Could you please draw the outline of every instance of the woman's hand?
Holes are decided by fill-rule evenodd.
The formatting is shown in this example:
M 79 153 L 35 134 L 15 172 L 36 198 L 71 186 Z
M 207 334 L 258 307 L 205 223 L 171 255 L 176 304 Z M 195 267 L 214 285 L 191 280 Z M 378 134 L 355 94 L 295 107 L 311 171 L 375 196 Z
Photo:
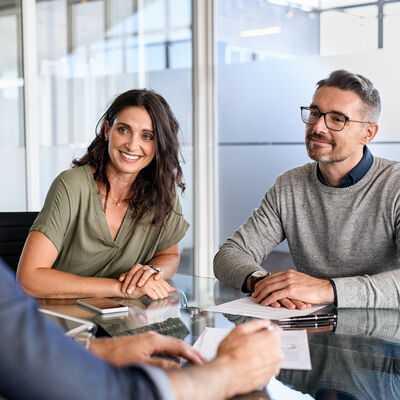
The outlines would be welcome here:
M 162 299 L 168 297 L 169 293 L 173 292 L 175 289 L 168 284 L 165 280 L 161 279 L 156 280 L 154 275 L 150 277 L 142 287 L 136 287 L 132 292 L 132 297 L 135 298 L 140 297 L 146 295 L 153 300 Z M 124 295 L 127 297 L 131 297 L 129 293 Z
M 142 288 L 150 278 L 152 278 L 157 281 L 163 278 L 163 272 L 161 271 L 158 272 L 149 266 L 140 264 L 135 264 L 129 271 L 120 275 L 119 281 L 124 283 L 122 285 L 121 291 L 126 294 L 132 294 L 136 287 Z

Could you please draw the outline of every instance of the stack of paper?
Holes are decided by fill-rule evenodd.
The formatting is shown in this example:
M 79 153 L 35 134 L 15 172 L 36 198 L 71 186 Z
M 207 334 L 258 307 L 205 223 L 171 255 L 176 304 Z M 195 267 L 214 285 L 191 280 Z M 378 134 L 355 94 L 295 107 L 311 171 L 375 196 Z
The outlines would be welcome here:
M 282 331 L 282 337 L 281 348 L 284 354 L 284 359 L 280 366 L 283 369 L 288 369 L 311 370 L 311 362 L 307 334 L 306 330 L 297 330 L 295 331 Z M 211 360 L 216 356 L 218 347 L 220 343 L 229 333 L 231 329 L 219 328 L 212 328 L 206 327 L 205 329 L 195 343 L 194 346 L 207 360 Z
M 313 306 L 305 310 L 289 310 L 285 308 L 275 308 L 268 306 L 264 306 L 255 302 L 254 297 L 246 297 L 215 306 L 207 308 L 206 311 L 217 312 L 236 315 L 247 316 L 258 318 L 275 320 L 306 315 L 313 313 L 327 306 L 326 304 Z

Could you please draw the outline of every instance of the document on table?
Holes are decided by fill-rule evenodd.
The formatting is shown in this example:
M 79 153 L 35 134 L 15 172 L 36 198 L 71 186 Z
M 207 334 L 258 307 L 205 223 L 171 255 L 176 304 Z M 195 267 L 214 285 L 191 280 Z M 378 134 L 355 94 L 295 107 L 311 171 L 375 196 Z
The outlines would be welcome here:
M 272 377 L 264 390 L 268 393 L 270 400 L 281 400 L 283 399 L 288 400 L 314 400 L 314 398 L 309 395 L 293 389 L 287 386 L 278 380 L 274 377 Z
M 283 331 L 282 334 L 281 348 L 284 354 L 284 359 L 280 366 L 283 369 L 311 370 L 311 362 L 307 334 L 306 330 L 296 330 L 294 331 Z M 216 356 L 218 347 L 220 343 L 229 333 L 231 329 L 221 328 L 212 328 L 206 327 L 205 329 L 195 343 L 194 346 L 207 360 L 211 360 Z
M 326 307 L 327 304 L 313 306 L 305 310 L 289 310 L 285 308 L 274 308 L 269 306 L 265 306 L 255 303 L 255 299 L 253 297 L 249 296 L 215 306 L 209 307 L 205 311 L 217 312 L 258 318 L 275 320 L 306 315 L 310 314 Z

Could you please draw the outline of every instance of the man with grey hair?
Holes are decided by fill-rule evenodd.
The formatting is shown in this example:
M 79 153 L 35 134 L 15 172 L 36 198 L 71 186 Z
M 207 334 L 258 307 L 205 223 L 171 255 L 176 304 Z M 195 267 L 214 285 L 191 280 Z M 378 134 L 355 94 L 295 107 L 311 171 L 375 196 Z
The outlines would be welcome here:
M 373 156 L 367 146 L 377 134 L 380 109 L 380 95 L 368 78 L 342 70 L 333 72 L 327 79 L 319 81 L 311 104 L 307 107 L 301 107 L 301 119 L 306 124 L 305 141 L 309 157 L 315 161 L 285 172 L 266 193 L 259 207 L 220 249 L 214 260 L 214 270 L 217 278 L 252 294 L 257 303 L 280 307 L 305 309 L 311 304 L 334 303 L 339 307 L 374 307 L 387 308 L 400 307 L 400 163 Z M 277 244 L 286 239 L 297 271 L 289 270 L 270 274 L 261 268 L 260 264 Z

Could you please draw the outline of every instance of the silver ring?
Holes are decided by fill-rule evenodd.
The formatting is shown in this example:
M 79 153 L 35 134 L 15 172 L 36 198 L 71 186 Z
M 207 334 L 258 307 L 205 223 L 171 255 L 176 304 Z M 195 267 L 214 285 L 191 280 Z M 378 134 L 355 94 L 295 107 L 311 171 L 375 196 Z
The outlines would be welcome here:
M 154 265 L 148 265 L 149 267 L 155 271 L 157 272 L 155 273 L 159 273 L 161 270 L 160 268 Z

